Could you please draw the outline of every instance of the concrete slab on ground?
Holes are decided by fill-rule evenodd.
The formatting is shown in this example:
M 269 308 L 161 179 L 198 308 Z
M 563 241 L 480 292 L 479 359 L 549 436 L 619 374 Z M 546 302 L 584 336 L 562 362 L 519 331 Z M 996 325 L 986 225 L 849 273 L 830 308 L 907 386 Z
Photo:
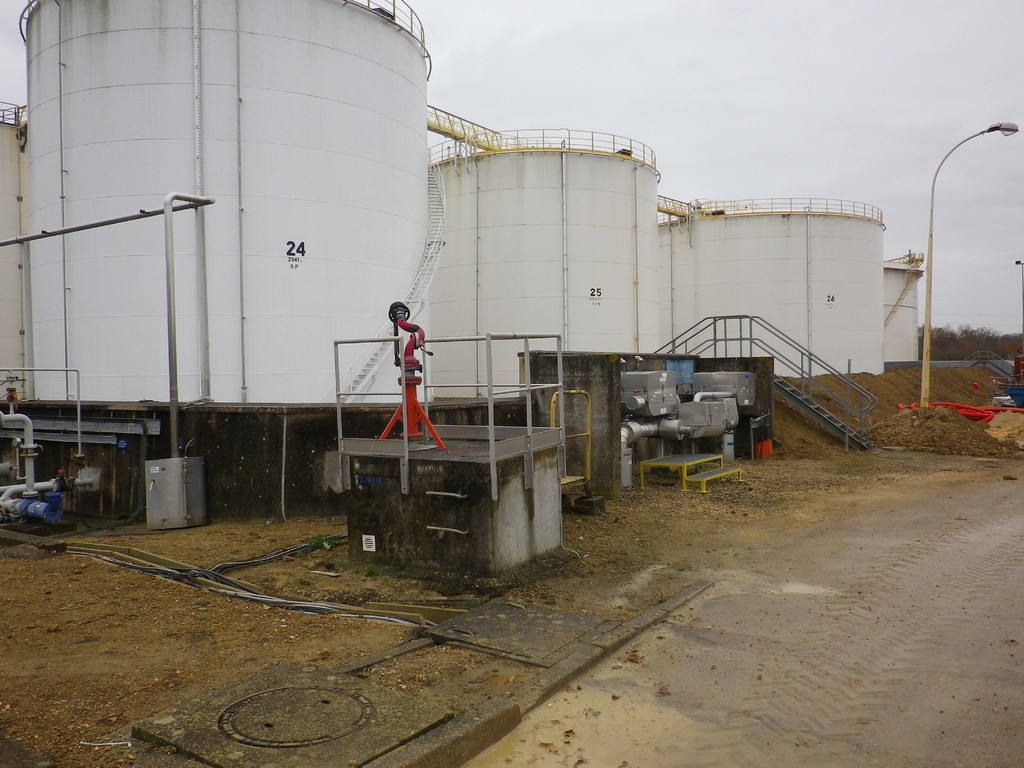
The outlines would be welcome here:
M 53 759 L 28 748 L 0 734 L 0 765 L 4 768 L 56 768 L 56 764 Z
M 576 650 L 577 644 L 601 634 L 616 624 L 589 616 L 568 613 L 499 599 L 490 601 L 459 616 L 425 630 L 424 634 L 439 643 L 450 642 L 468 646 L 474 649 L 542 667 L 550 667 Z
M 376 686 L 329 668 L 287 664 L 270 669 L 200 698 L 177 706 L 132 726 L 133 738 L 174 748 L 179 752 L 216 768 L 253 768 L 315 765 L 319 768 L 350 768 L 368 763 L 448 720 L 452 715 L 440 706 Z

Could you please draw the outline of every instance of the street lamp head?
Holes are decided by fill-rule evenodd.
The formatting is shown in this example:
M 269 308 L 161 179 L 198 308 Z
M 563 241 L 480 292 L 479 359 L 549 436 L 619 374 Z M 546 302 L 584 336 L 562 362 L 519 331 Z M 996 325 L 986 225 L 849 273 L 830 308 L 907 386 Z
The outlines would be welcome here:
M 1019 129 L 1018 124 L 1011 122 L 1005 122 L 993 124 L 984 132 L 989 133 L 997 131 L 1001 132 L 1004 136 L 1008 136 L 1017 133 Z

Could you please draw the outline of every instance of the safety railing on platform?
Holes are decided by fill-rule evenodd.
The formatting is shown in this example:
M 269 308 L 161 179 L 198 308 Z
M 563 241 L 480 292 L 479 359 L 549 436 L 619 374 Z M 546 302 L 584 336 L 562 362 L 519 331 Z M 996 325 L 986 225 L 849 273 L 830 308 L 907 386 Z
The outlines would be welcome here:
M 476 343 L 485 345 L 486 385 L 487 424 L 483 426 L 432 425 L 443 440 L 487 441 L 491 499 L 498 500 L 497 461 L 511 456 L 523 454 L 525 465 L 525 488 L 533 488 L 533 452 L 553 446 L 557 448 L 559 477 L 565 476 L 563 373 L 561 336 L 557 334 L 489 334 L 481 336 L 429 338 L 429 344 Z M 432 448 L 430 444 L 413 446 L 408 435 L 408 418 L 403 419 L 402 439 L 344 437 L 343 406 L 347 396 L 342 386 L 341 348 L 348 345 L 392 345 L 401 342 L 401 336 L 382 336 L 371 338 L 335 340 L 334 344 L 335 394 L 339 457 L 343 490 L 351 490 L 351 461 L 354 456 L 397 457 L 399 461 L 401 490 L 404 495 L 410 493 L 409 472 L 410 453 L 418 449 Z M 523 383 L 494 383 L 493 342 L 522 342 Z M 534 382 L 531 367 L 531 340 L 554 341 L 556 350 L 556 382 Z M 525 395 L 525 427 L 495 426 L 495 401 L 510 395 Z M 558 396 L 558 423 L 556 427 L 539 427 L 534 424 L 533 407 L 535 396 L 544 391 L 554 391 Z M 406 368 L 399 365 L 399 390 L 365 390 L 364 394 L 400 399 L 400 412 L 407 415 L 413 412 L 407 400 Z M 423 392 L 444 388 L 463 389 L 480 385 L 463 383 L 439 384 L 430 381 L 428 365 L 424 359 L 422 374 Z M 421 407 L 429 420 L 430 404 L 425 401 Z
M 26 108 L 15 104 L 4 102 L 0 102 L 0 124 L 15 126 L 23 124 L 25 120 L 25 114 Z
M 344 4 L 361 6 L 392 22 L 404 31 L 410 34 L 417 42 L 424 57 L 428 62 L 428 69 L 431 65 L 431 59 L 426 47 L 423 26 L 418 16 L 408 4 L 402 0 L 336 0 Z M 22 11 L 19 22 L 22 38 L 27 41 L 27 21 L 32 12 L 40 4 L 40 0 L 29 0 Z
M 637 141 L 612 134 L 564 129 L 529 129 L 510 131 L 493 131 L 481 135 L 479 142 L 470 135 L 432 147 L 431 162 L 435 164 L 461 158 L 469 155 L 521 151 L 564 151 L 611 155 L 627 157 L 656 169 L 656 158 L 652 149 Z
M 866 438 L 870 430 L 870 415 L 877 403 L 875 396 L 855 382 L 848 376 L 803 346 L 780 329 L 758 316 L 736 315 L 703 318 L 656 352 L 699 355 L 709 354 L 715 357 L 753 357 L 762 354 L 770 356 L 788 368 L 798 383 L 795 387 L 804 398 L 815 402 L 826 410 L 828 404 L 840 411 L 833 417 Z M 831 386 L 823 376 L 835 377 L 835 386 Z
M 770 214 L 794 214 L 837 215 L 867 219 L 884 225 L 882 211 L 875 206 L 854 201 L 818 198 L 769 198 L 765 199 L 734 200 L 730 201 L 700 200 L 693 201 L 689 206 L 693 214 L 699 218 L 726 216 Z

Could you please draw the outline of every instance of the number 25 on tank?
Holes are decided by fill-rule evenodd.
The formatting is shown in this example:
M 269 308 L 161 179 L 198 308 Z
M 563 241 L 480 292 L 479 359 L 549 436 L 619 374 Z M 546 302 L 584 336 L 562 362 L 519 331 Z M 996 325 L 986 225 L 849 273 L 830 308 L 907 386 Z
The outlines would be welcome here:
M 297 269 L 302 262 L 306 253 L 304 240 L 297 243 L 294 241 L 286 241 L 287 248 L 286 252 L 287 262 L 290 269 Z

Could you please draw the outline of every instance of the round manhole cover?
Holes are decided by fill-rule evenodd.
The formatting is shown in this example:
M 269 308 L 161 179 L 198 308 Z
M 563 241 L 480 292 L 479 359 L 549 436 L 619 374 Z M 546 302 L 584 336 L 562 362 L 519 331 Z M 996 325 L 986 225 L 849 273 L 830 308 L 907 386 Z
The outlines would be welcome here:
M 218 720 L 219 730 L 236 741 L 252 746 L 280 748 L 309 746 L 341 738 L 363 727 L 373 715 L 373 704 L 358 692 L 339 688 L 310 686 L 280 688 L 257 693 L 234 702 L 223 711 Z

